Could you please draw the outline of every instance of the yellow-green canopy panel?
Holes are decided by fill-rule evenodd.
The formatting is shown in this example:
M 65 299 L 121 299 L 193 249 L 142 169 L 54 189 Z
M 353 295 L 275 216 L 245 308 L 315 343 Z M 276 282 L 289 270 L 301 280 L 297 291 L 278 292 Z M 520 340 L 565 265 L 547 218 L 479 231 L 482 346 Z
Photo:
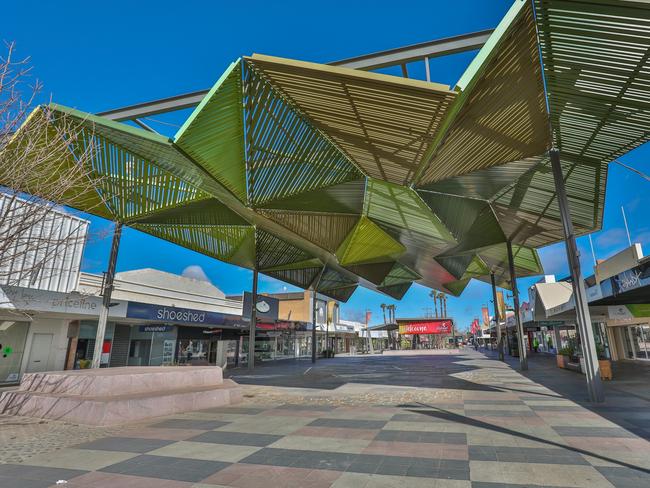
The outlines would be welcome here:
M 313 286 L 328 295 L 345 301 L 360 284 L 400 299 L 413 282 L 459 294 L 471 279 L 488 280 L 492 272 L 501 286 L 509 287 L 506 242 L 512 240 L 517 271 L 522 277 L 543 272 L 535 248 L 563 240 L 563 234 L 547 152 L 553 144 L 560 150 L 573 223 L 578 233 L 591 232 L 601 227 L 608 162 L 647 141 L 650 133 L 650 10 L 645 3 L 629 0 L 517 0 L 453 89 L 440 84 L 254 54 L 231 64 L 173 139 L 57 105 L 36 109 L 3 152 L 20 151 L 26 147 L 21 137 L 40 117 L 51 123 L 41 136 L 71 120 L 81 132 L 69 160 L 52 166 L 60 172 L 87 148 L 95 148 L 89 169 L 100 179 L 95 192 L 79 189 L 76 208 L 112 219 L 224 261 L 251 268 L 303 288 Z

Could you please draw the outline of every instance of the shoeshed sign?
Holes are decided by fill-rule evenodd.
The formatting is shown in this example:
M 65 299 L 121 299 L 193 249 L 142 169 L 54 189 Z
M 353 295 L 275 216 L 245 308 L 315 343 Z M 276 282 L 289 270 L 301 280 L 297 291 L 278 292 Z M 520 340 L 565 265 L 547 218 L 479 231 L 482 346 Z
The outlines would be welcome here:
M 172 323 L 194 325 L 211 325 L 237 327 L 241 328 L 245 326 L 242 321 L 240 316 L 226 314 L 208 311 L 150 304 L 135 302 L 129 302 L 127 307 L 126 318 L 132 318 L 150 320 L 165 323 Z
M 427 334 L 451 334 L 453 329 L 451 320 L 439 320 L 432 319 L 428 320 L 414 320 L 402 322 L 398 320 L 399 330 L 399 334 L 404 335 Z

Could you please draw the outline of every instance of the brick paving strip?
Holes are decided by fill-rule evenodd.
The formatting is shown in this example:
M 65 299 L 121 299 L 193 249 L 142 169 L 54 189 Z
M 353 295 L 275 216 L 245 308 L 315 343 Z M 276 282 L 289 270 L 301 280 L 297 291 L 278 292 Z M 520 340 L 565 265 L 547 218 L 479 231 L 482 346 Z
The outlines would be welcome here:
M 245 402 L 234 406 L 187 413 L 116 428 L 95 428 L 50 421 L 8 417 L 0 418 L 0 488 L 46 488 L 63 479 L 66 487 L 252 488 L 256 487 L 317 488 L 421 488 L 573 487 L 598 488 L 650 486 L 650 433 L 638 419 L 647 419 L 650 403 L 636 396 L 623 397 L 611 395 L 607 403 L 594 408 L 576 398 L 559 395 L 557 386 L 578 391 L 575 373 L 548 369 L 543 360 L 531 360 L 531 369 L 539 372 L 524 377 L 510 367 L 472 351 L 455 356 L 341 358 L 317 363 L 312 388 L 305 387 L 303 373 L 311 364 L 299 363 L 262 367 L 259 376 L 232 371 L 247 384 Z M 271 385 L 266 370 L 273 368 L 282 379 L 282 387 Z

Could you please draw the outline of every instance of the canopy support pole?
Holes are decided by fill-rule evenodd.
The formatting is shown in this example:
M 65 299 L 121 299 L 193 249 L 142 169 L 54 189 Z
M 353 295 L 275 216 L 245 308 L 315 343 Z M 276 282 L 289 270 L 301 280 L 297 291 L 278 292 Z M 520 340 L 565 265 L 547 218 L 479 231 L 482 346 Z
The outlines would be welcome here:
M 494 317 L 497 336 L 497 344 L 498 356 L 500 361 L 505 361 L 502 340 L 500 325 L 500 321 L 497 297 L 496 285 L 494 272 L 491 272 L 490 274 L 492 287 L 494 310 Z
M 114 278 L 122 229 L 122 223 L 115 222 L 112 242 L 107 270 L 105 277 L 103 291 L 103 299 L 98 321 L 92 364 L 92 368 L 101 368 L 101 359 L 107 323 L 111 301 L 112 292 L 114 285 Z
M 249 331 L 248 361 L 248 369 L 250 370 L 254 369 L 255 358 L 254 357 L 255 349 L 256 327 L 257 319 L 256 315 L 257 311 L 258 285 L 258 269 L 253 269 L 253 280 L 251 302 L 251 309 Z
M 525 346 L 523 325 L 521 320 L 519 298 L 517 286 L 515 268 L 512 247 L 512 243 L 509 239 L 507 242 L 507 248 L 509 264 L 509 269 L 513 296 L 515 320 L 517 330 L 520 365 L 521 370 L 524 371 L 528 370 L 527 351 Z
M 594 337 L 584 282 L 582 278 L 579 257 L 579 252 L 577 246 L 567 198 L 559 151 L 554 147 L 549 152 L 551 162 L 565 240 L 566 250 L 571 275 L 577 322 L 581 340 L 582 350 L 585 361 L 588 392 L 590 401 L 595 402 L 604 402 L 604 393 L 597 356 Z
M 316 362 L 317 354 L 317 344 L 316 346 L 317 338 L 316 328 L 317 326 L 317 309 L 316 290 L 315 286 L 312 290 L 312 337 L 311 358 L 311 362 L 314 363 Z

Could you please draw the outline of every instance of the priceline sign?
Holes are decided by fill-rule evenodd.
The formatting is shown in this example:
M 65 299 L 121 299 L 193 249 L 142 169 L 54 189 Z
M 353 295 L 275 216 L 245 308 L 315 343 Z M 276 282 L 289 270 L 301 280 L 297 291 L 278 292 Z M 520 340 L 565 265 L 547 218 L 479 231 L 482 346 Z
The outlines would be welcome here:
M 399 333 L 404 335 L 425 334 L 452 334 L 452 320 L 439 320 L 431 319 L 429 320 L 424 320 L 398 321 L 399 327 Z

